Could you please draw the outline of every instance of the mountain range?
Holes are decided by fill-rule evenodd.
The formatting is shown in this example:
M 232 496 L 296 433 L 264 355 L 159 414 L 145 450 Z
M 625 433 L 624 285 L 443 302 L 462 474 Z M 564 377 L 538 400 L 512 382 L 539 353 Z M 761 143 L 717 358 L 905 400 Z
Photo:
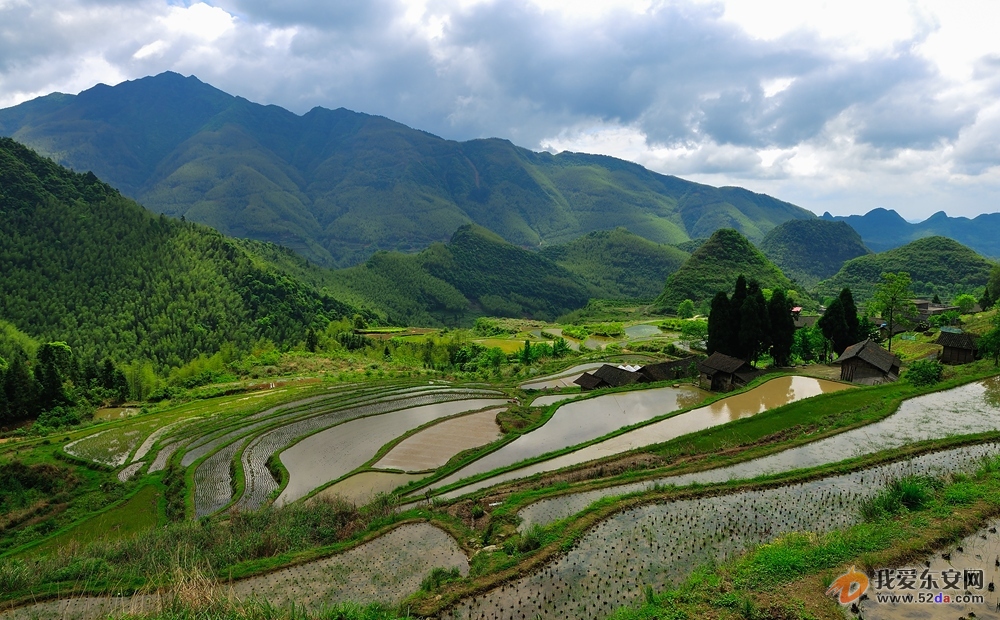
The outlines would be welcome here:
M 822 219 L 846 222 L 859 233 L 865 245 L 876 253 L 899 247 L 921 238 L 935 236 L 943 236 L 953 239 L 987 257 L 1000 257 L 1000 213 L 992 213 L 982 214 L 972 219 L 963 217 L 951 217 L 941 210 L 922 222 L 915 223 L 907 222 L 897 211 L 878 208 L 870 211 L 864 215 L 834 216 L 827 212 L 822 215 Z
M 324 266 L 348 266 L 362 262 L 379 250 L 420 251 L 435 242 L 446 242 L 461 225 L 478 224 L 513 244 L 531 249 L 568 242 L 591 232 L 622 227 L 657 244 L 674 244 L 709 235 L 719 228 L 734 228 L 756 242 L 784 220 L 815 218 L 809 211 L 774 198 L 735 187 L 715 188 L 652 172 L 641 166 L 607 156 L 529 151 L 500 138 L 453 142 L 384 118 L 345 110 L 316 108 L 301 116 L 276 106 L 261 105 L 230 95 L 196 79 L 169 72 L 113 86 L 98 85 L 77 95 L 52 94 L 0 111 L 0 135 L 12 137 L 76 171 L 89 171 L 154 212 L 207 224 L 228 235 L 279 243 Z

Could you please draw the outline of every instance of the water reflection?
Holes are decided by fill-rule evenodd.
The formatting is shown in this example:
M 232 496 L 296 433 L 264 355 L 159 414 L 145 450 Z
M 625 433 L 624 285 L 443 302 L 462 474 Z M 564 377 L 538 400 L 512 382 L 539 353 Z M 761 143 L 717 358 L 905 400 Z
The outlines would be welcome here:
M 792 376 L 773 379 L 747 392 L 731 396 L 706 406 L 635 429 L 576 451 L 486 479 L 444 494 L 445 498 L 451 498 L 502 482 L 583 463 L 642 447 L 664 442 L 678 437 L 759 413 L 792 402 L 827 392 L 850 389 L 846 384 L 808 377 Z M 575 445 L 600 436 L 627 424 L 620 423 L 615 427 L 597 434 L 582 432 L 591 420 L 611 422 L 626 418 L 631 409 L 646 400 L 647 419 L 668 411 L 682 408 L 681 402 L 689 407 L 697 402 L 694 392 L 685 394 L 672 388 L 614 394 L 563 405 L 543 428 L 526 435 L 497 452 L 468 466 L 435 484 L 432 488 L 439 488 L 475 474 L 505 466 L 564 447 Z M 675 398 L 672 408 L 654 406 L 668 394 Z

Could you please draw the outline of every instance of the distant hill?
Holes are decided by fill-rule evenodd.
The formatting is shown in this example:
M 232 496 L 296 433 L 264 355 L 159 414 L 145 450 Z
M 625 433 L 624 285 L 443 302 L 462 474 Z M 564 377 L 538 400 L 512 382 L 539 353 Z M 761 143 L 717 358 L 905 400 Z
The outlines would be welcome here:
M 818 220 L 791 220 L 773 228 L 759 245 L 759 249 L 788 276 L 807 289 L 812 289 L 819 281 L 833 276 L 848 260 L 871 253 L 865 246 L 860 235 L 846 223 L 816 219 Z
M 676 247 L 654 243 L 621 228 L 608 231 L 595 231 L 570 243 L 543 248 L 541 254 L 593 286 L 597 295 L 603 298 L 652 298 L 661 293 L 665 277 L 677 270 L 690 255 Z
M 383 118 L 341 109 L 316 108 L 301 117 L 277 106 L 260 105 L 232 96 L 190 77 L 166 73 L 113 86 L 98 85 L 77 95 L 52 94 L 0 111 L 0 135 L 12 136 L 79 172 L 89 170 L 155 212 L 207 224 L 229 235 L 279 243 L 326 267 L 359 264 L 379 250 L 420 251 L 435 242 L 445 242 L 458 227 L 475 222 L 520 247 L 535 248 L 569 242 L 590 232 L 620 227 L 659 244 L 673 244 L 708 235 L 720 228 L 733 228 L 758 241 L 773 227 L 790 219 L 814 219 L 814 214 L 786 202 L 738 188 L 715 188 L 652 172 L 634 164 L 610 157 L 570 153 L 535 153 L 499 139 L 452 142 Z
M 353 313 L 357 310 L 293 278 L 241 244 L 203 226 L 151 214 L 93 175 L 72 173 L 10 139 L 0 138 L 0 291 L 0 316 L 31 336 L 49 340 L 65 340 L 85 358 L 108 355 L 121 362 L 142 357 L 162 365 L 176 365 L 202 353 L 212 353 L 228 342 L 247 347 L 263 337 L 281 345 L 300 343 L 308 326 Z
M 677 271 L 667 277 L 662 294 L 657 298 L 655 305 L 669 311 L 674 311 L 683 299 L 692 299 L 696 304 L 710 299 L 719 291 L 731 292 L 739 275 L 743 274 L 749 279 L 756 279 L 763 288 L 793 290 L 794 286 L 782 273 L 780 269 L 772 263 L 740 233 L 731 229 L 723 229 L 716 232 L 700 247 L 690 257 Z
M 906 221 L 896 211 L 877 208 L 864 215 L 835 216 L 825 212 L 822 218 L 828 220 L 845 221 L 860 234 L 866 246 L 876 252 L 880 252 L 902 246 L 917 239 L 933 236 L 945 236 L 957 241 L 988 257 L 1000 257 L 1000 213 L 982 214 L 972 219 L 961 217 L 950 217 L 942 211 L 936 213 L 926 220 L 915 224 Z
M 579 277 L 541 255 L 515 246 L 482 227 L 466 225 L 458 229 L 447 244 L 437 243 L 417 254 L 378 252 L 362 265 L 330 272 L 327 291 L 381 307 L 392 322 L 425 325 L 470 324 L 476 316 L 487 315 L 534 318 L 551 320 L 564 313 L 584 306 L 595 291 Z
M 937 293 L 944 299 L 984 286 L 987 282 L 993 264 L 969 248 L 951 239 L 936 236 L 920 239 L 900 247 L 877 254 L 859 257 L 847 262 L 833 277 L 820 283 L 817 288 L 820 293 L 827 296 L 836 295 L 845 286 L 851 288 L 856 300 L 863 301 L 870 297 L 883 272 L 909 271 L 915 295 L 930 297 Z

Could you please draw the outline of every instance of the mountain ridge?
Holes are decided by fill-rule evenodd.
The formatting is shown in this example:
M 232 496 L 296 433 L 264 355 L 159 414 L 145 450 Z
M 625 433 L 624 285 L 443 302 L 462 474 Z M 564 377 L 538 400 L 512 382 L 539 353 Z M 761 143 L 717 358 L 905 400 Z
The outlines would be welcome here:
M 0 111 L 0 134 L 9 135 L 74 170 L 90 170 L 151 210 L 211 225 L 225 234 L 280 243 L 325 266 L 360 264 L 378 250 L 420 251 L 434 242 L 446 242 L 461 225 L 477 224 L 522 247 L 534 249 L 571 241 L 592 231 L 621 227 L 658 244 L 673 244 L 708 235 L 722 227 L 733 227 L 756 240 L 787 219 L 813 219 L 815 215 L 795 205 L 741 188 L 717 188 L 650 171 L 637 164 L 603 155 L 535 152 L 495 138 L 454 142 L 382 117 L 347 110 L 316 107 L 300 116 L 277 106 L 261 105 L 226 93 L 195 78 L 169 72 L 112 86 L 100 85 L 76 95 L 53 94 Z

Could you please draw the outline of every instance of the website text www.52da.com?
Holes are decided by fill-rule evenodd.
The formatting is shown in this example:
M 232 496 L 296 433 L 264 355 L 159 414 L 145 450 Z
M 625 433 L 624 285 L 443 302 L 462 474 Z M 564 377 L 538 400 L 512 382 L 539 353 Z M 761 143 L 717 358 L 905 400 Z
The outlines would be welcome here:
M 835 596 L 842 605 L 850 605 L 862 598 L 871 589 L 871 595 L 878 603 L 901 604 L 954 604 L 985 603 L 985 597 L 971 591 L 994 590 L 994 583 L 985 585 L 984 571 L 980 569 L 959 570 L 954 568 L 933 571 L 927 568 L 912 568 L 880 569 L 871 577 L 852 566 L 847 572 L 833 581 L 827 591 L 828 595 Z M 947 592 L 955 589 L 959 592 Z

